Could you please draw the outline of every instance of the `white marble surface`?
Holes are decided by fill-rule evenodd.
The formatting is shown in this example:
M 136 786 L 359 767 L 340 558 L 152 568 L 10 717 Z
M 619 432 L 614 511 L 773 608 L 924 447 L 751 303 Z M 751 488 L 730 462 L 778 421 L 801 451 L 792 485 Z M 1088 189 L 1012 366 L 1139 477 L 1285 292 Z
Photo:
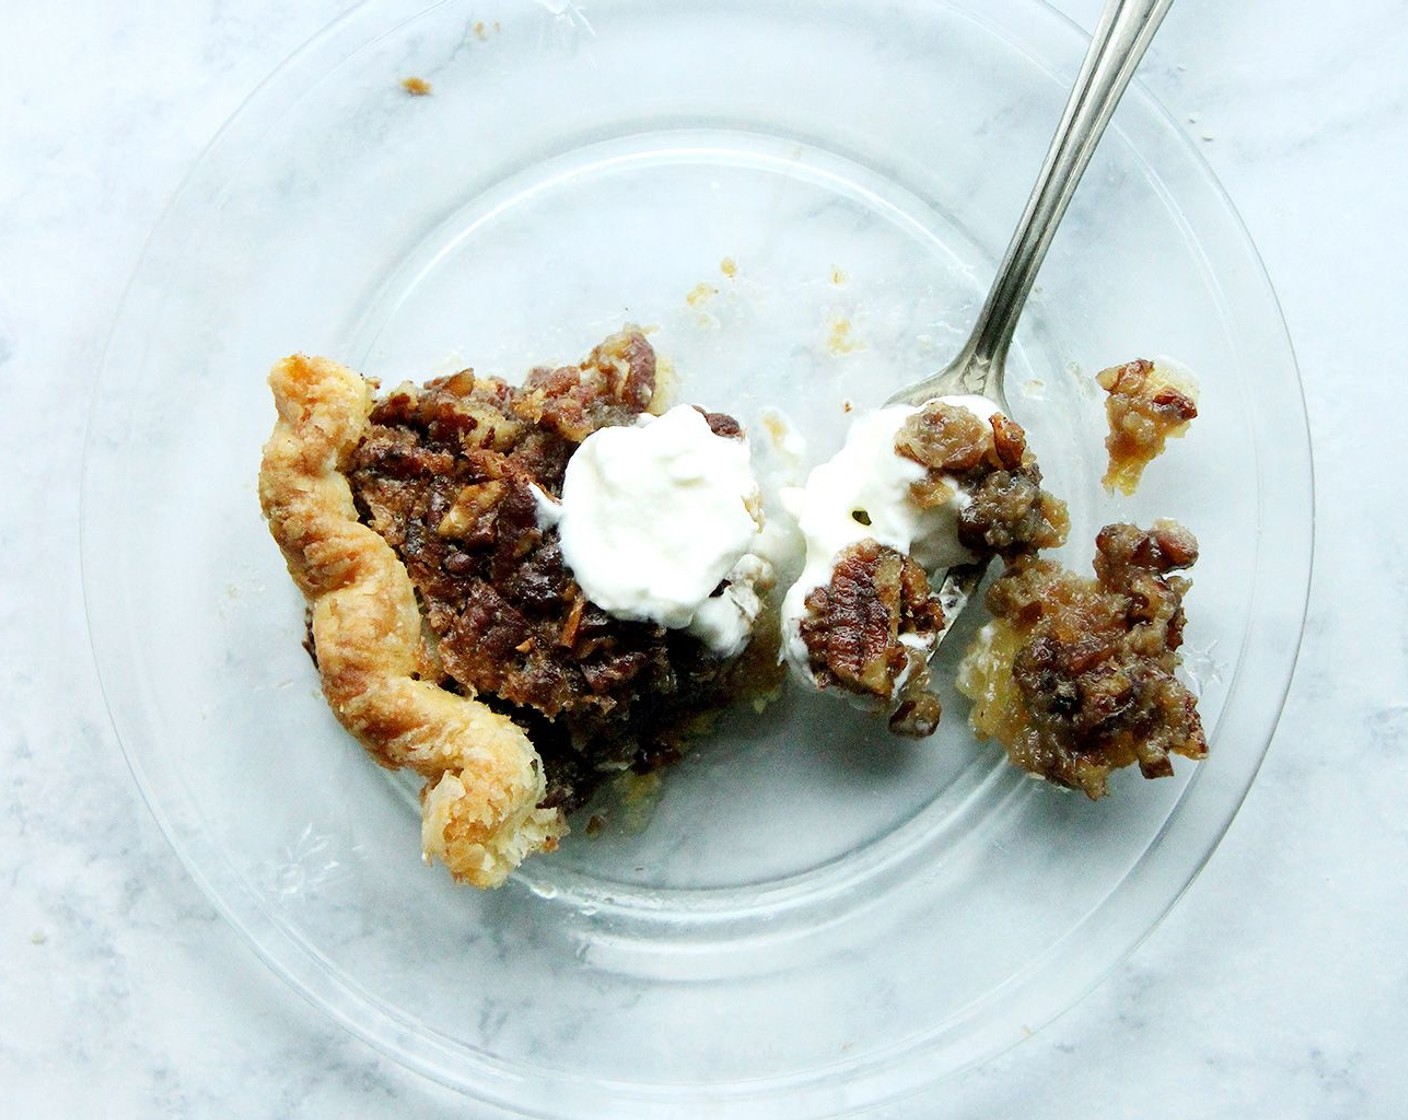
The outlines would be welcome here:
M 1408 404 L 1408 381 L 1394 352 L 1408 280 L 1408 231 L 1401 214 L 1408 178 L 1408 3 L 1378 0 L 1331 6 L 1312 0 L 1181 0 L 1149 58 L 1143 79 L 1199 140 L 1258 243 L 1277 286 L 1301 361 L 1318 463 L 1317 571 L 1304 649 L 1284 720 L 1256 785 L 1214 860 L 1159 929 L 1084 1002 L 1012 1052 L 885 1116 L 1399 1117 L 1408 1098 L 1408 824 L 1408 531 L 1399 517 L 1380 524 L 1378 505 L 1400 491 L 1408 456 L 1392 418 Z M 174 856 L 136 791 L 106 717 L 87 645 L 78 575 L 78 484 L 86 399 L 121 289 L 163 204 L 215 129 L 277 62 L 348 5 L 347 1 L 163 0 L 147 5 L 9 0 L 0 9 L 0 600 L 0 1110 L 5 1116 L 481 1116 L 457 1096 L 393 1065 L 289 992 L 221 920 Z M 1089 27 L 1097 0 L 1060 0 L 1057 7 Z

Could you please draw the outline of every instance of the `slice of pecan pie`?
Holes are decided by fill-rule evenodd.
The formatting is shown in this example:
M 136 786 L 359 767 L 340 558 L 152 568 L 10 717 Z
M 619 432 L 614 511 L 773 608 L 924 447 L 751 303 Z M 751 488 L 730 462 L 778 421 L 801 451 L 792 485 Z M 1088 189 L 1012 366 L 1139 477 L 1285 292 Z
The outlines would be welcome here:
M 373 383 L 329 359 L 295 356 L 278 363 L 270 377 L 279 416 L 260 471 L 261 503 L 291 574 L 308 601 L 310 643 L 328 701 L 340 721 L 384 767 L 409 767 L 424 777 L 422 850 L 444 862 L 457 880 L 494 887 L 529 853 L 553 849 L 566 830 L 566 814 L 584 803 L 604 780 L 623 771 L 648 772 L 673 760 L 768 657 L 720 652 L 688 630 L 614 616 L 588 599 L 564 561 L 556 522 L 543 511 L 560 499 L 567 466 L 576 448 L 599 428 L 640 424 L 655 394 L 656 354 L 641 333 L 629 328 L 604 341 L 579 365 L 534 369 L 520 387 L 466 371 L 419 386 L 404 385 L 375 400 Z M 740 429 L 731 416 L 702 414 L 716 437 L 737 437 Z

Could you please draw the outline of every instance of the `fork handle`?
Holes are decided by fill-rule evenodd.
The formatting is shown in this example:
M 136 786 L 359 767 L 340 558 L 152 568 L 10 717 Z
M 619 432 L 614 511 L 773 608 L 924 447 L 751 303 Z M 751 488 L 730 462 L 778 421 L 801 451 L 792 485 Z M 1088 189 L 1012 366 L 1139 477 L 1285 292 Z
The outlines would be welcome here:
M 969 361 L 986 375 L 1002 367 L 1019 317 L 1057 227 L 1122 94 L 1173 0 L 1107 0 L 1081 69 L 1026 206 L 966 347 Z

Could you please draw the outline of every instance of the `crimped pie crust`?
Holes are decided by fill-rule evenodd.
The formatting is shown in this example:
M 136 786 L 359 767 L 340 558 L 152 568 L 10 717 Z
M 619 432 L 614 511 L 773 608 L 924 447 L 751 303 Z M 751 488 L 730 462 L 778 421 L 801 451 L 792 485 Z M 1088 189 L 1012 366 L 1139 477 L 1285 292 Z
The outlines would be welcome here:
M 427 779 L 422 792 L 422 845 L 425 856 L 442 860 L 455 878 L 479 887 L 497 887 L 530 852 L 554 849 L 567 827 L 561 811 L 537 807 L 546 789 L 542 763 L 535 748 L 519 725 L 473 698 L 449 692 L 420 677 L 429 660 L 413 586 L 401 561 L 377 532 L 360 523 L 343 467 L 363 435 L 372 406 L 372 384 L 355 372 L 330 359 L 295 355 L 276 364 L 269 377 L 279 417 L 263 455 L 260 477 L 260 502 L 294 581 L 307 599 L 323 692 L 338 719 L 381 765 L 394 769 L 409 767 Z

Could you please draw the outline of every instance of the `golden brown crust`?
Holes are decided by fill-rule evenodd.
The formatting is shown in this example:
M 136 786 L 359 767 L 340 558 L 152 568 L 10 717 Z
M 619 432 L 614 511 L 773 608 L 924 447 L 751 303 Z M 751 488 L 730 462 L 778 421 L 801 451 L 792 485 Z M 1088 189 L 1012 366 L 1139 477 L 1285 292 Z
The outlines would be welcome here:
M 498 886 L 528 853 L 554 848 L 567 827 L 560 811 L 538 808 L 545 780 L 538 753 L 519 726 L 476 700 L 448 692 L 419 676 L 425 660 L 419 609 L 407 571 L 383 538 L 360 522 L 342 468 L 362 436 L 372 404 L 371 385 L 357 373 L 328 359 L 295 355 L 276 364 L 269 377 L 279 417 L 265 450 L 260 477 L 260 503 L 294 580 L 310 604 L 312 632 L 324 693 L 338 719 L 384 767 L 409 767 L 424 776 L 422 844 L 425 856 L 440 858 L 456 878 L 480 887 Z

